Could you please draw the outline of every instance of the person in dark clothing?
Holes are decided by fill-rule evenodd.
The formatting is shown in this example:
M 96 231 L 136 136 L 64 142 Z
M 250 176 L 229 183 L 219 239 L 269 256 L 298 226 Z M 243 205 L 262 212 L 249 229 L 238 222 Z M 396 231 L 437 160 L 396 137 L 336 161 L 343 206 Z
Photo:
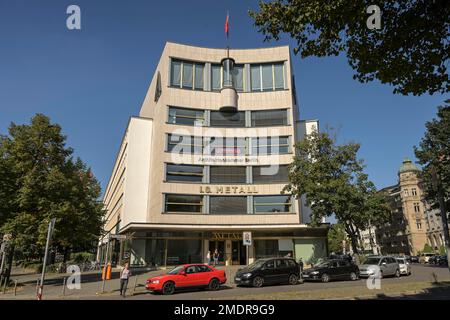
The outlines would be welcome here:
M 300 271 L 300 275 L 301 274 L 303 270 L 304 264 L 302 260 L 302 258 L 300 258 L 298 262 Z

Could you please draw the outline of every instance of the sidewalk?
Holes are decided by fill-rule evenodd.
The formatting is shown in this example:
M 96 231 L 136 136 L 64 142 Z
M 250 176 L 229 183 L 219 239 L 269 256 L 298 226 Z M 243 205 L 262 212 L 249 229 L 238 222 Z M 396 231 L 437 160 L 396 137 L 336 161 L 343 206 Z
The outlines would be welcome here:
M 63 294 L 63 286 L 64 278 L 68 278 L 71 274 L 46 274 L 43 293 L 44 299 L 82 299 L 90 297 L 107 297 L 113 295 L 118 295 L 120 284 L 120 268 L 113 268 L 110 280 L 105 281 L 105 289 L 102 294 L 103 283 L 100 271 L 82 272 L 81 277 L 81 290 L 76 289 L 70 290 L 66 287 Z M 16 295 L 14 295 L 14 288 L 10 288 L 6 294 L 0 293 L 0 299 L 19 299 L 21 300 L 36 299 L 36 283 L 38 278 L 40 278 L 40 274 L 32 273 L 16 273 L 10 278 L 13 282 L 17 279 L 18 285 Z M 163 269 L 151 271 L 131 269 L 132 275 L 129 280 L 127 293 L 128 295 L 142 293 L 146 292 L 145 283 L 148 278 L 163 274 L 169 271 Z M 226 285 L 235 287 L 233 279 L 237 269 L 243 266 L 219 266 L 217 269 L 225 270 L 227 277 L 227 281 Z

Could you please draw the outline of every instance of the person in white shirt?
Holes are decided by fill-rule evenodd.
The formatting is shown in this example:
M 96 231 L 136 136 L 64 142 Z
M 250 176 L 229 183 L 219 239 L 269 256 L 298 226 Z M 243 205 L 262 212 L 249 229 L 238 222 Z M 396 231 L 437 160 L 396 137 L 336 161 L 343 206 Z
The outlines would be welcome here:
M 128 283 L 129 277 L 131 276 L 131 272 L 130 272 L 128 263 L 126 263 L 120 274 L 120 295 L 124 297 L 125 297 L 125 295 Z

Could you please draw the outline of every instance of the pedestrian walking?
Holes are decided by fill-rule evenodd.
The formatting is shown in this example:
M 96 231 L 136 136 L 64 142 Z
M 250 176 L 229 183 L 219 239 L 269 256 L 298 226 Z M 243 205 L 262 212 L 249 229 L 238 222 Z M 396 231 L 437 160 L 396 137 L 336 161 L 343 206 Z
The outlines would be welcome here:
M 300 271 L 300 274 L 302 274 L 303 270 L 304 264 L 302 260 L 302 258 L 300 258 L 298 262 Z
M 213 254 L 214 266 L 217 266 L 218 264 L 219 257 L 219 253 L 217 249 L 216 248 Z
M 210 265 L 211 265 L 211 251 L 208 251 L 207 254 L 206 258 L 207 260 L 207 264 Z
M 129 279 L 130 275 L 131 277 L 131 272 L 130 272 L 128 263 L 125 263 L 125 265 L 121 272 L 120 277 L 120 295 L 124 297 L 125 297 L 126 292 Z

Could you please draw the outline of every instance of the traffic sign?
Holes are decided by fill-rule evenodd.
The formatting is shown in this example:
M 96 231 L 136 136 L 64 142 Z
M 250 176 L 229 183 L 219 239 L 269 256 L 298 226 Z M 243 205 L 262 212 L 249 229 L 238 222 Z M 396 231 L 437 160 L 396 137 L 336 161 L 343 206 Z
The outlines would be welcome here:
M 252 236 L 251 232 L 243 232 L 243 245 L 246 246 L 251 246 L 252 242 Z
M 115 239 L 124 240 L 126 239 L 126 235 L 123 235 L 111 234 L 111 239 Z

